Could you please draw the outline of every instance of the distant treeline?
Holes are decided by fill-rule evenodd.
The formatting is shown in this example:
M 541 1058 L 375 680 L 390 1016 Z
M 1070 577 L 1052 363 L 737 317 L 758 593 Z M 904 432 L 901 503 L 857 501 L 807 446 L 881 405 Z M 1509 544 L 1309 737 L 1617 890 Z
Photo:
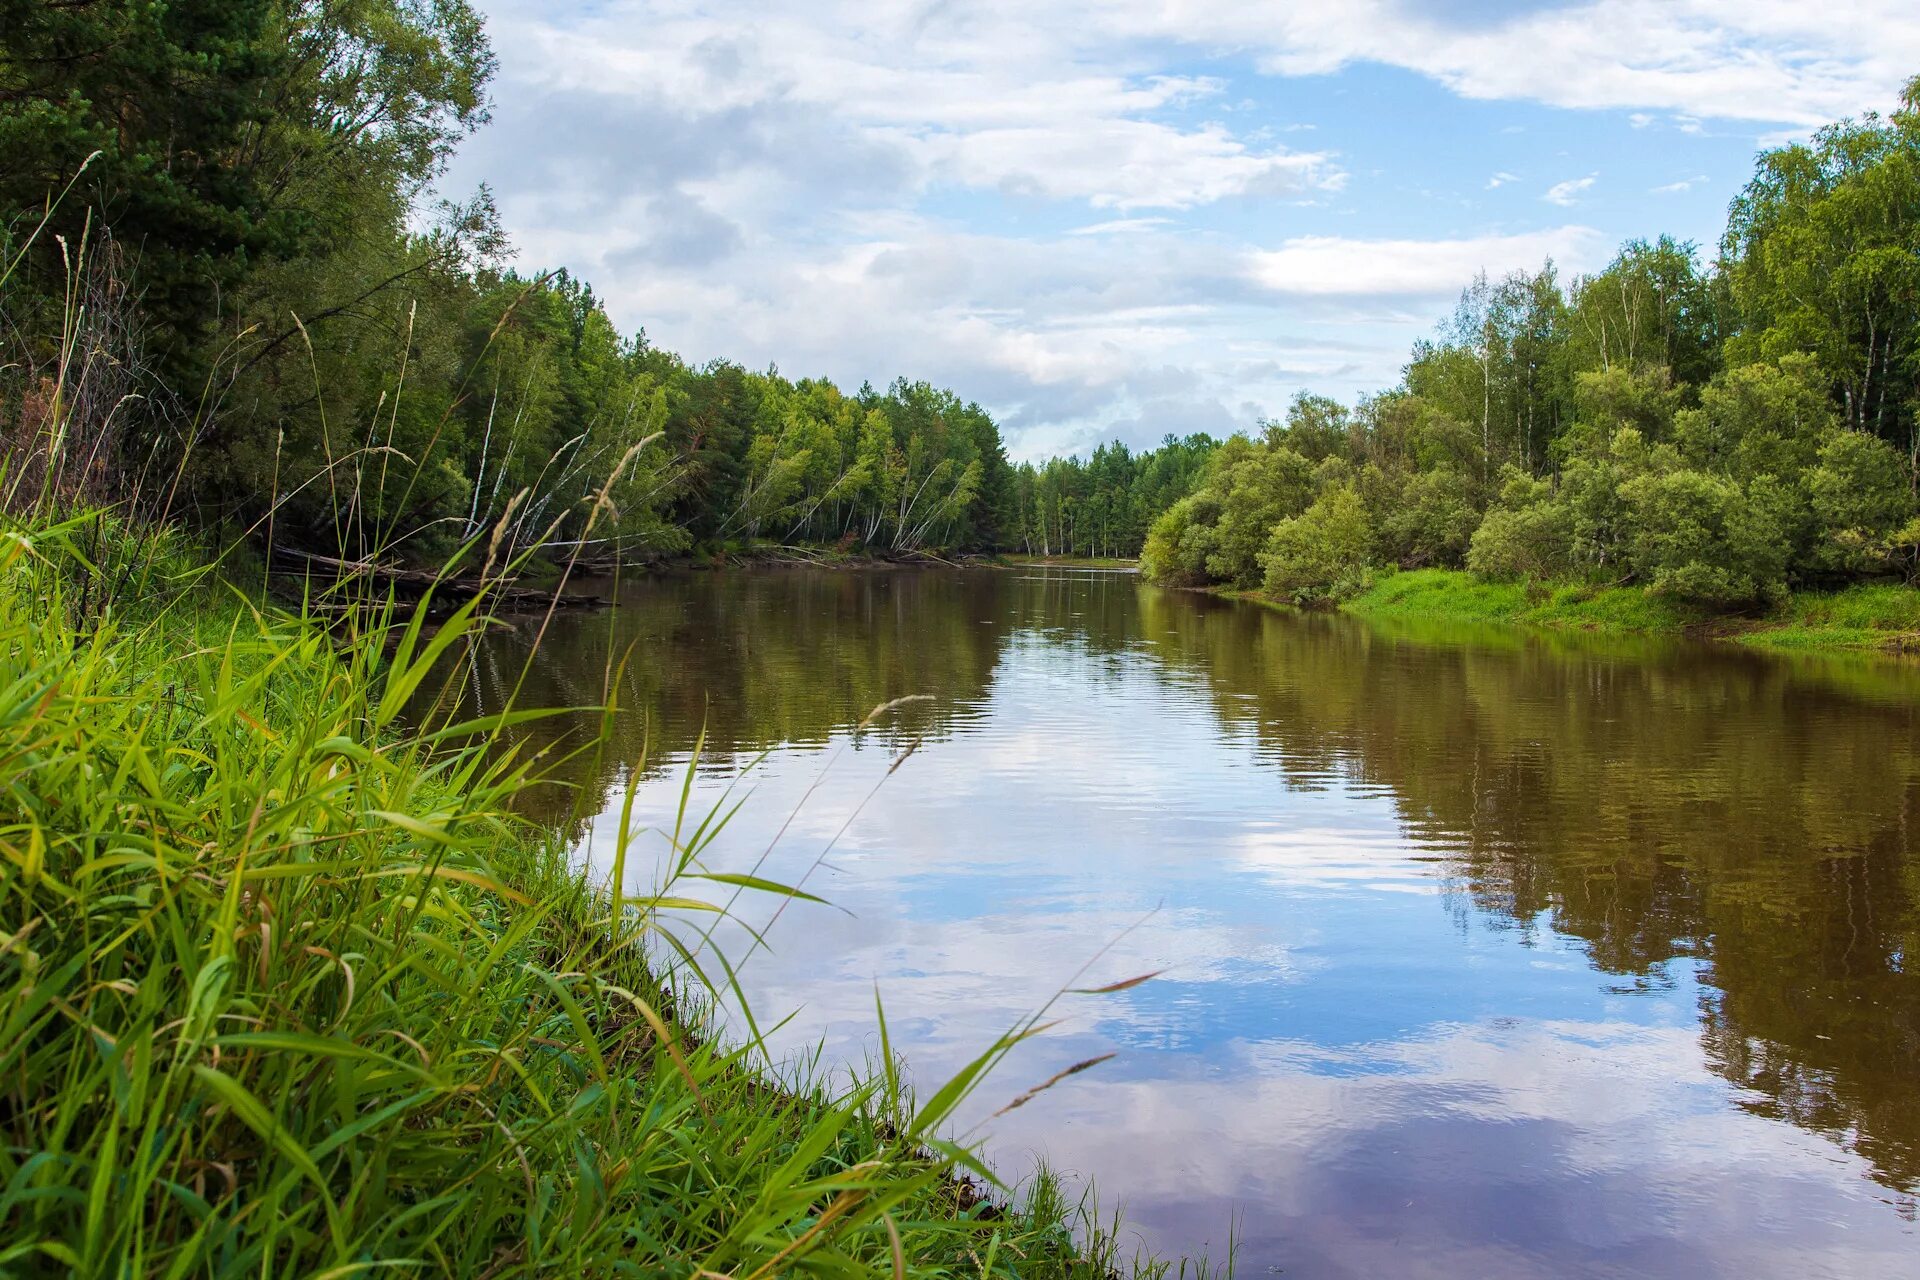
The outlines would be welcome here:
M 270 0 L 106 0 L 76 5 L 0 0 L 0 420 L 12 486 L 120 503 L 287 542 L 436 554 L 502 525 L 518 540 L 575 536 L 585 499 L 619 476 L 609 495 L 619 520 L 598 523 L 622 553 L 645 556 L 764 540 L 837 544 L 883 552 L 1000 546 L 1021 510 L 996 423 L 977 406 L 921 382 L 855 392 L 719 362 L 696 368 L 615 327 L 590 287 L 563 272 L 530 278 L 499 268 L 505 247 L 486 191 L 464 206 L 432 205 L 427 194 L 459 140 L 484 122 L 493 59 L 479 15 L 463 0 L 347 0 L 319 5 Z
M 1723 607 L 1771 600 L 1793 585 L 1830 585 L 1862 577 L 1914 574 L 1920 545 L 1915 496 L 1920 479 L 1920 78 L 1892 115 L 1833 124 L 1810 141 L 1766 152 L 1733 208 L 1714 264 L 1672 239 L 1629 243 L 1603 272 L 1563 285 L 1553 270 L 1474 282 L 1437 339 L 1417 346 L 1400 386 L 1349 407 L 1306 396 L 1258 439 L 1232 438 L 1211 457 L 1196 488 L 1155 521 L 1145 547 L 1146 568 L 1162 581 L 1259 587 L 1302 602 L 1345 598 L 1385 567 L 1466 567 L 1488 577 L 1626 582 Z
M 185 0 L 64 5 L 0 0 L 0 429 L 7 483 L 299 544 L 432 555 L 501 528 L 517 542 L 578 537 L 587 500 L 603 492 L 602 549 L 639 558 L 776 541 L 888 553 L 956 549 L 1144 556 L 1162 580 L 1260 585 L 1299 599 L 1340 597 L 1384 566 L 1468 566 L 1492 576 L 1600 577 L 1726 603 L 1764 598 L 1788 584 L 1911 571 L 1920 548 L 1914 498 L 1920 451 L 1920 80 L 1892 116 L 1844 123 L 1762 156 L 1712 265 L 1673 240 L 1629 244 L 1605 271 L 1563 285 L 1553 269 L 1473 284 L 1439 338 L 1416 348 L 1401 386 L 1350 407 L 1307 395 L 1257 438 L 1186 436 L 1139 455 L 1112 443 L 1083 458 L 1011 466 L 993 418 L 951 392 L 907 380 L 854 392 L 719 361 L 698 368 L 616 328 L 590 287 L 562 272 L 532 278 L 510 271 L 490 195 L 434 206 L 430 189 L 460 139 L 484 123 L 494 62 L 481 19 L 464 0 Z

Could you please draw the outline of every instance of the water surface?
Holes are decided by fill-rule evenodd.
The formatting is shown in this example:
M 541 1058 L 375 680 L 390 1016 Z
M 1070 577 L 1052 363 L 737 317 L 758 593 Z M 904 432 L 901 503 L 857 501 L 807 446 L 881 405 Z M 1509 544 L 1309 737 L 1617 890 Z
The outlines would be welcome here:
M 736 784 L 751 795 L 706 858 L 715 870 L 747 871 L 786 825 L 762 874 L 797 881 L 834 904 L 786 909 L 743 973 L 763 1025 L 792 1014 L 775 1043 L 856 1064 L 875 1053 L 874 987 L 916 1079 L 929 1088 L 1108 947 L 1079 986 L 1165 969 L 1164 977 L 1115 996 L 1068 998 L 1063 1027 L 1023 1049 L 978 1100 L 968 1124 L 1065 1065 L 1110 1052 L 1117 1057 L 985 1126 L 990 1153 L 1016 1174 L 1040 1152 L 1057 1168 L 1091 1178 L 1155 1249 L 1218 1252 L 1237 1223 L 1242 1276 L 1909 1276 L 1920 1273 L 1920 974 L 1915 974 L 1920 671 L 1888 662 L 1791 662 L 1701 645 L 1382 627 L 1155 590 L 1127 575 L 1059 570 L 692 574 L 630 584 L 612 613 L 556 617 L 522 699 L 593 704 L 622 656 L 623 754 L 640 760 L 641 886 L 661 851 L 696 736 L 707 733 L 692 806 L 702 812 Z M 606 811 L 581 834 L 583 856 L 605 873 L 626 765 L 578 776 Z M 482 690 L 512 677 L 525 639 L 508 634 L 480 656 Z M 877 703 L 930 694 L 856 734 Z

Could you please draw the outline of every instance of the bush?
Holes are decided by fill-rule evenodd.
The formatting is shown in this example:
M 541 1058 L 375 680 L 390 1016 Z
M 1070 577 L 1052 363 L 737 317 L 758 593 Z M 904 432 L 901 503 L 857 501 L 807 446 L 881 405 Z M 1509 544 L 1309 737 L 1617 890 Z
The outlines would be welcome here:
M 1561 502 L 1545 502 L 1518 509 L 1496 508 L 1490 511 L 1472 538 L 1466 566 L 1477 575 L 1494 580 L 1546 580 L 1562 575 L 1570 569 L 1571 511 Z
M 1548 480 L 1537 479 L 1521 469 L 1510 465 L 1503 468 L 1500 500 L 1472 534 L 1466 566 L 1480 577 L 1498 580 L 1541 580 L 1561 575 L 1571 568 L 1574 513 Z
M 1200 518 L 1205 504 L 1200 495 L 1190 495 L 1174 503 L 1152 523 L 1141 552 L 1141 570 L 1149 580 L 1173 586 L 1197 586 L 1207 582 L 1207 555 L 1212 543 L 1212 527 Z
M 1458 568 L 1462 563 L 1479 520 L 1468 476 L 1448 466 L 1409 477 L 1391 508 L 1381 514 L 1380 531 L 1383 559 L 1398 563 L 1403 568 L 1441 567 Z
M 1269 593 L 1300 603 L 1332 602 L 1350 598 L 1369 587 L 1369 526 L 1364 506 L 1353 488 L 1341 486 L 1327 490 L 1303 514 L 1276 524 L 1261 561 L 1265 567 L 1264 586 Z
M 1250 588 L 1260 580 L 1260 556 L 1275 522 L 1296 515 L 1308 504 L 1314 492 L 1313 469 L 1304 457 L 1285 446 L 1263 450 L 1254 447 L 1247 456 L 1224 469 L 1218 485 L 1220 515 L 1206 558 L 1206 571 L 1212 579 Z
M 1711 604 L 1736 604 L 1775 598 L 1784 593 L 1788 545 L 1786 526 L 1791 496 L 1768 477 L 1762 477 L 1744 490 L 1725 478 L 1681 469 L 1637 477 L 1620 488 L 1627 512 L 1630 564 L 1655 592 Z
M 1819 568 L 1866 573 L 1889 565 L 1894 535 L 1913 511 L 1904 462 L 1898 453 L 1883 440 L 1859 431 L 1836 430 L 1821 446 L 1817 465 L 1806 474 L 1806 486 L 1814 523 L 1815 543 L 1811 557 Z

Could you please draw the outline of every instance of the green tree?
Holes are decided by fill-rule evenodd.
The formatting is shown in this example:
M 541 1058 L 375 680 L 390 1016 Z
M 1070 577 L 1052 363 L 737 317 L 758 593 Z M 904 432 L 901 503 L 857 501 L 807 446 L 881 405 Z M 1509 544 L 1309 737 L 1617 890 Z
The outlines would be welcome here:
M 1371 530 L 1363 502 L 1351 485 L 1335 485 L 1323 491 L 1303 513 L 1277 523 L 1260 558 L 1264 569 L 1263 587 L 1270 593 L 1300 603 L 1342 600 L 1360 592 L 1369 584 Z
M 1816 358 L 1850 427 L 1873 432 L 1907 451 L 1911 466 L 1920 465 L 1920 424 L 1916 423 L 1915 375 L 1920 371 L 1920 183 L 1920 77 L 1908 84 L 1893 115 L 1841 122 L 1820 130 L 1810 142 L 1775 149 L 1761 155 L 1755 176 L 1732 206 L 1722 248 L 1730 292 L 1742 325 L 1728 340 L 1728 356 L 1737 363 L 1777 359 L 1802 351 Z

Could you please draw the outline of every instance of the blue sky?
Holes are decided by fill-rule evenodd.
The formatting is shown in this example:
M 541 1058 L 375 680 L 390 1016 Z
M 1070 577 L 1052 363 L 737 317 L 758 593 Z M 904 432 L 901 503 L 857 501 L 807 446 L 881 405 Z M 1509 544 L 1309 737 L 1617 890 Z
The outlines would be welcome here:
M 1394 383 L 1412 340 L 1431 331 L 1472 276 L 1556 262 L 1567 275 L 1600 267 L 1623 239 L 1669 232 L 1710 248 L 1757 151 L 1839 116 L 1892 107 L 1901 82 L 1920 71 L 1920 9 L 1907 0 L 1426 0 L 1057 0 L 768 0 L 482 0 L 501 64 L 493 123 L 468 143 L 446 178 L 449 191 L 489 184 L 523 267 L 565 266 L 595 283 L 617 321 L 698 362 L 719 356 L 853 385 L 905 375 L 947 385 L 996 413 L 1016 457 L 1085 450 L 1102 438 L 1149 445 L 1168 432 L 1248 428 L 1305 388 L 1346 399 Z

